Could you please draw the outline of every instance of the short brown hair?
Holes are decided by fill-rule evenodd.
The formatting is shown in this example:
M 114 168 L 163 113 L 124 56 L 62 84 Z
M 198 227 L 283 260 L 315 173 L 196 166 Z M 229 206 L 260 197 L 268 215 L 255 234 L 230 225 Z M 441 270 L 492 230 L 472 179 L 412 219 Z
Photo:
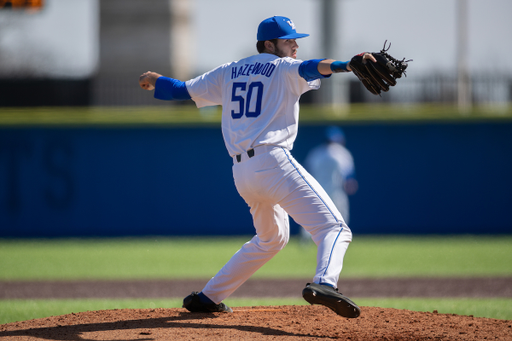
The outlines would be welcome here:
M 258 41 L 256 45 L 257 49 L 257 50 L 259 53 L 263 53 L 265 50 L 265 44 L 264 46 L 265 41 Z M 277 38 L 276 39 L 268 40 L 275 45 L 277 45 Z

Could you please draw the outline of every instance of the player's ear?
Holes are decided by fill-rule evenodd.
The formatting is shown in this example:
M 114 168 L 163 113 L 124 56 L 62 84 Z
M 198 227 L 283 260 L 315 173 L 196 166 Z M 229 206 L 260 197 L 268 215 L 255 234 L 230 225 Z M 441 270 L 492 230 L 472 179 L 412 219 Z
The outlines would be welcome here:
M 273 42 L 268 40 L 264 42 L 265 49 L 270 52 L 273 53 L 275 53 L 275 46 Z

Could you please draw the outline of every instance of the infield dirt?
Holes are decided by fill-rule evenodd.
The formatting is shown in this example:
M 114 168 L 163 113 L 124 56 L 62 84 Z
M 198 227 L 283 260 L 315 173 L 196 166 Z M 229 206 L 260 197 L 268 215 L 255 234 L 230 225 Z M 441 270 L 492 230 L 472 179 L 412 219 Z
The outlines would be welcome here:
M 362 307 L 362 315 L 356 319 L 342 318 L 323 306 L 274 306 L 272 307 L 235 307 L 233 313 L 190 313 L 182 308 L 167 309 L 113 310 L 86 312 L 6 324 L 0 326 L 0 338 L 7 340 L 322 340 L 482 340 L 512 340 L 512 321 L 473 317 L 370 307 Z
M 190 313 L 182 308 L 136 309 L 123 309 L 83 312 L 0 325 L 0 339 L 5 340 L 263 340 L 463 340 L 512 340 L 512 321 L 432 312 L 418 312 L 386 308 L 362 307 L 361 317 L 354 319 L 342 318 L 324 306 L 233 307 L 234 314 L 214 313 L 210 314 Z M 151 297 L 183 297 L 193 290 L 200 290 L 206 280 L 158 280 L 154 281 L 112 281 L 0 282 L 0 299 L 15 298 Z M 512 278 L 469 278 L 417 279 L 352 279 L 340 281 L 343 286 L 343 292 L 352 297 L 512 297 Z M 286 297 L 297 296 L 305 284 L 303 280 L 249 280 L 232 297 Z

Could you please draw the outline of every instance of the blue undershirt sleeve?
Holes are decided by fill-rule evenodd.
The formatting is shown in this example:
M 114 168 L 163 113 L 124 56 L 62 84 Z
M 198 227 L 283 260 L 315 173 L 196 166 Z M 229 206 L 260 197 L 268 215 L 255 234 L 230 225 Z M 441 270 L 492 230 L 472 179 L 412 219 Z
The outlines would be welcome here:
M 162 100 L 185 100 L 192 99 L 188 92 L 185 82 L 180 81 L 176 79 L 171 78 L 162 76 L 158 78 L 155 84 L 154 98 Z
M 307 81 L 311 81 L 322 78 L 328 78 L 332 75 L 322 75 L 318 70 L 318 65 L 320 61 L 325 60 L 323 59 L 315 59 L 311 60 L 304 61 L 300 64 L 299 69 L 299 75 Z
M 330 68 L 333 73 L 345 72 L 349 72 L 347 68 L 349 61 L 341 62 L 343 61 L 335 61 L 331 63 Z

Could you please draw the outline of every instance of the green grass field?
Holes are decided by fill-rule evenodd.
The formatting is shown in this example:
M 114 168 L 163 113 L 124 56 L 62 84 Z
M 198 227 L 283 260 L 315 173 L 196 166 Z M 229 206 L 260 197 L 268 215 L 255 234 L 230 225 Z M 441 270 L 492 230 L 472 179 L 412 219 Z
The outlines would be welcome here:
M 104 239 L 76 239 L 0 240 L 0 280 L 81 279 L 132 279 L 211 278 L 224 264 L 251 236 L 243 237 L 211 238 L 169 238 L 163 237 Z M 456 276 L 463 277 L 512 276 L 512 236 L 356 236 L 347 253 L 342 277 L 411 277 L 432 276 L 437 277 Z M 304 247 L 292 237 L 290 244 L 254 275 L 255 278 L 308 278 L 312 276 L 316 263 L 316 249 L 313 244 Z
M 164 237 L 99 239 L 0 240 L 0 280 L 110 279 L 133 279 L 210 278 L 250 236 L 223 238 L 168 238 Z M 457 277 L 512 276 L 512 236 L 356 236 L 346 256 L 342 277 L 370 277 L 374 278 L 397 277 Z M 81 311 L 126 308 L 179 307 L 182 301 L 178 298 L 166 300 L 0 300 L 0 323 L 5 323 Z M 357 298 L 358 305 L 388 307 L 420 311 L 434 311 L 506 319 L 512 319 L 512 299 L 373 299 Z M 292 239 L 286 248 L 253 276 L 261 278 L 294 277 L 299 278 L 308 278 L 312 276 L 315 266 L 315 246 L 302 246 L 296 239 Z M 300 299 L 227 299 L 227 303 L 233 306 L 299 304 L 306 304 Z

